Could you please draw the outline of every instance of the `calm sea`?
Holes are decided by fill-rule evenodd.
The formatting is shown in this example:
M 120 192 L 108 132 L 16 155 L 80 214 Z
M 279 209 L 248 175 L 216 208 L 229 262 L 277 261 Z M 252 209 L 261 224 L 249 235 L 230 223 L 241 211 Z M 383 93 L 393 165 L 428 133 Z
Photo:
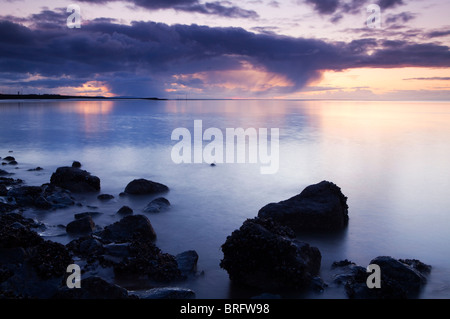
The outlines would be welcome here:
M 99 208 L 76 207 L 52 212 L 27 212 L 33 217 L 47 224 L 49 228 L 41 235 L 64 244 L 72 240 L 55 225 L 71 222 L 74 213 L 95 209 L 104 213 L 94 221 L 100 226 L 105 226 L 117 220 L 115 213 L 122 205 L 129 205 L 138 214 L 153 197 L 134 199 L 117 196 L 134 178 L 145 178 L 165 184 L 171 188 L 165 197 L 173 204 L 168 211 L 148 216 L 158 236 L 157 244 L 163 251 L 174 254 L 193 249 L 199 253 L 198 269 L 205 274 L 180 285 L 193 289 L 199 298 L 213 298 L 250 297 L 264 292 L 244 289 L 230 283 L 227 272 L 218 267 L 222 256 L 221 246 L 232 231 L 240 227 L 245 219 L 255 217 L 259 209 L 268 203 L 287 199 L 301 192 L 307 186 L 327 179 L 337 184 L 348 198 L 350 221 L 347 230 L 335 235 L 299 234 L 299 238 L 319 248 L 322 254 L 322 278 L 330 284 L 332 280 L 331 265 L 333 261 L 348 259 L 366 267 L 372 258 L 383 255 L 399 258 L 415 258 L 434 266 L 420 298 L 450 298 L 450 102 L 297 101 L 277 100 L 230 100 L 169 101 L 127 100 L 83 101 L 0 101 L 0 156 L 13 155 L 19 163 L 18 168 L 2 166 L 32 186 L 48 182 L 56 167 L 70 165 L 75 160 L 80 161 L 84 168 L 101 179 L 102 192 L 114 195 L 116 199 L 106 203 L 99 202 L 93 194 L 80 197 L 82 203 Z M 276 174 L 261 174 L 261 163 L 223 163 L 212 167 L 208 164 L 175 164 L 170 153 L 177 142 L 170 138 L 175 128 L 186 128 L 194 135 L 194 120 L 202 120 L 203 129 L 216 128 L 225 134 L 227 128 L 279 128 L 279 168 Z M 331 286 L 323 293 L 291 294 L 287 297 L 326 298 L 345 298 L 344 288 Z M 37 172 L 27 171 L 38 166 L 45 170 Z

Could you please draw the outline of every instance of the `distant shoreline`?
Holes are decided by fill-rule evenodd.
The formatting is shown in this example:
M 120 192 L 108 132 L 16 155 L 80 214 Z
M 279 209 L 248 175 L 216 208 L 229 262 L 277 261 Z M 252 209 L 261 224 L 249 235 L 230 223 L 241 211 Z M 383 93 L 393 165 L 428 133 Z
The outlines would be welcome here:
M 75 96 L 71 95 L 49 94 L 0 94 L 0 100 L 22 100 L 41 99 L 47 100 L 70 99 L 92 99 L 96 100 L 101 99 L 101 100 L 120 99 L 134 99 L 155 100 L 167 100 L 160 98 L 152 97 L 148 98 L 126 97 L 115 97 L 93 96 Z

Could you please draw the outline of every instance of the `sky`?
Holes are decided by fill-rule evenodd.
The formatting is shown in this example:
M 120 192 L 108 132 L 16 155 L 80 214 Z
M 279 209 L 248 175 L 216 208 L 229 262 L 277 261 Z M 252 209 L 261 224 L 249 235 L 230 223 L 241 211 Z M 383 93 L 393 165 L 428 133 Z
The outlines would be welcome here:
M 70 1 L 58 0 L 0 0 L 0 93 L 9 94 L 69 94 L 112 97 L 116 96 L 203 99 L 241 98 L 276 99 L 352 99 L 375 100 L 450 100 L 450 0 L 284 0 L 91 0 Z M 71 5 L 78 5 L 80 15 L 76 16 L 77 11 Z M 72 26 L 77 22 L 80 28 Z

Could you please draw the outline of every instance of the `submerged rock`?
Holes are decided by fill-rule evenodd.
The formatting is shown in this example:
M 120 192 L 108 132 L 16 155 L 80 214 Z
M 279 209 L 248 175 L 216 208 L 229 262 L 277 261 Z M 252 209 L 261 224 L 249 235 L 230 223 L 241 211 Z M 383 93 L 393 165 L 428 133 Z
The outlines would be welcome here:
M 165 210 L 170 207 L 170 203 L 166 198 L 162 197 L 152 200 L 144 209 L 144 212 L 151 213 L 158 213 L 162 211 L 163 210 Z
M 147 241 L 152 241 L 156 239 L 156 234 L 149 220 L 146 216 L 142 215 L 130 215 L 124 217 L 119 221 L 111 225 L 105 227 L 103 231 L 100 234 L 101 238 L 106 241 L 111 242 L 129 242 L 137 238 Z
M 335 230 L 344 228 L 348 223 L 348 212 L 347 197 L 343 195 L 340 188 L 331 182 L 325 181 L 320 182 L 320 183 L 308 186 L 299 194 L 287 200 L 269 204 L 260 209 L 258 216 L 262 218 L 271 218 L 283 225 L 286 225 L 297 231 L 302 230 Z
M 97 199 L 104 201 L 110 200 L 115 198 L 114 197 L 114 196 L 109 194 L 101 194 L 97 196 Z
M 195 250 L 190 250 L 181 253 L 175 256 L 176 261 L 181 272 L 184 276 L 188 276 L 192 274 L 195 274 L 197 270 L 198 254 Z
M 246 285 L 263 289 L 293 288 L 298 289 L 308 287 L 313 277 L 318 274 L 321 263 L 321 255 L 319 250 L 306 243 L 295 240 L 290 229 L 278 225 L 271 220 L 259 218 L 245 220 L 239 230 L 235 230 L 222 246 L 224 257 L 219 265 L 227 271 L 231 280 Z
M 73 167 L 59 167 L 52 175 L 50 180 L 51 184 L 58 186 L 62 188 L 70 190 L 71 192 L 78 193 L 96 192 L 100 191 L 100 179 L 97 177 L 92 175 L 88 172 L 79 168 Z
M 170 191 L 169 190 L 169 188 L 165 185 L 159 183 L 144 179 L 135 179 L 127 185 L 124 192 L 127 194 L 140 195 L 153 194 Z

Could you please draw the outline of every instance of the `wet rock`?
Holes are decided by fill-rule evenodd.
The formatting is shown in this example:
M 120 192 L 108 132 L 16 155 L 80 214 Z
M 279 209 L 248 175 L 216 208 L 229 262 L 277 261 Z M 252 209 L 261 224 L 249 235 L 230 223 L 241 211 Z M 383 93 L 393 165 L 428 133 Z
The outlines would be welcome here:
M 114 197 L 114 196 L 109 194 L 101 194 L 97 196 L 97 199 L 104 201 L 110 200 L 115 198 Z
M 10 165 L 18 165 L 18 162 L 14 160 L 7 163 Z
M 258 216 L 264 218 L 271 218 L 279 223 L 290 227 L 297 231 L 306 230 L 335 230 L 344 228 L 348 223 L 348 212 L 347 197 L 343 195 L 339 187 L 332 183 L 327 181 L 324 181 L 307 187 L 299 194 L 287 200 L 269 204 L 260 209 Z
M 125 216 L 126 215 L 131 215 L 133 214 L 133 210 L 130 207 L 126 206 L 122 206 L 117 212 L 117 214 Z
M 43 191 L 43 196 L 48 203 L 55 209 L 66 208 L 75 205 L 75 200 L 72 195 L 68 190 L 49 184 L 42 185 Z
M 126 194 L 141 195 L 153 194 L 170 191 L 169 190 L 169 188 L 165 185 L 159 183 L 144 179 L 135 179 L 127 185 L 124 191 Z
M 81 234 L 92 233 L 95 229 L 95 224 L 91 216 L 86 216 L 81 218 L 80 218 L 73 221 L 69 223 L 66 227 L 66 229 L 67 233 L 72 234 Z
M 15 161 L 15 158 L 11 156 L 8 156 L 2 159 L 7 162 Z
M 96 276 L 91 276 L 87 278 L 82 278 L 81 284 L 81 288 L 77 289 L 70 289 L 66 286 L 61 287 L 57 293 L 52 298 L 59 299 L 125 299 L 129 299 L 128 292 L 127 290 L 117 285 L 108 282 L 100 277 Z
M 79 193 L 96 192 L 100 191 L 100 179 L 97 177 L 92 175 L 88 172 L 75 167 L 60 167 L 51 175 L 51 184 L 72 191 L 70 192 Z
M 43 191 L 41 187 L 37 186 L 20 186 L 22 187 L 11 188 L 8 192 L 6 196 L 13 197 L 18 205 L 25 206 L 33 206 L 44 209 L 47 209 L 51 207 L 51 204 L 46 201 L 42 195 Z
M 170 207 L 170 203 L 166 198 L 162 197 L 152 200 L 144 209 L 144 212 L 151 213 L 158 213 L 167 209 Z
M 122 243 L 118 244 L 114 243 L 111 243 L 104 246 L 105 254 L 116 257 L 128 257 L 130 254 L 130 243 Z
M 246 285 L 263 289 L 271 289 L 290 288 L 299 289 L 308 287 L 313 277 L 317 276 L 321 262 L 321 253 L 316 247 L 311 247 L 309 244 L 297 241 L 293 238 L 291 230 L 281 226 L 268 219 L 254 218 L 245 221 L 239 230 L 235 230 L 222 246 L 224 257 L 221 261 L 220 266 L 227 271 L 231 280 Z
M 59 208 L 63 208 L 71 206 L 75 204 L 74 200 L 71 195 L 69 191 L 60 188 L 53 185 L 47 184 L 42 185 L 44 186 L 27 186 L 13 187 L 8 191 L 7 196 L 14 198 L 17 204 L 21 206 L 25 206 L 34 207 L 42 209 Z
M 0 176 L 5 176 L 10 175 L 10 173 L 4 170 L 0 169 Z
M 26 171 L 41 171 L 44 169 L 40 167 L 37 167 L 33 169 L 29 169 Z
M 188 276 L 192 274 L 195 274 L 197 270 L 198 254 L 195 250 L 189 250 L 176 255 L 175 258 L 179 268 L 181 272 L 184 276 Z
M 103 240 L 110 242 L 129 242 L 134 239 L 138 238 L 145 241 L 152 241 L 156 239 L 156 234 L 149 220 L 146 216 L 142 215 L 129 215 L 124 217 L 119 221 L 111 225 L 105 227 L 103 231 L 99 234 Z
M 0 196 L 7 196 L 8 190 L 6 186 L 2 184 L 0 184 Z
M 406 260 L 396 259 L 386 256 L 378 256 L 369 263 L 379 265 L 381 273 L 381 288 L 371 289 L 367 288 L 367 278 L 372 274 L 367 272 L 365 268 L 352 263 L 345 265 L 336 266 L 342 272 L 335 277 L 335 281 L 345 285 L 345 290 L 349 298 L 356 299 L 397 299 L 416 298 L 427 281 L 425 275 L 430 272 L 431 266 L 426 265 L 418 260 L 414 260 L 410 259 Z
M 8 178 L 4 177 L 0 177 L 0 183 L 1 185 L 10 186 L 15 186 L 19 185 L 23 183 L 23 180 L 19 179 Z
M 42 278 L 47 279 L 53 277 L 61 277 L 65 276 L 68 265 L 73 264 L 73 260 L 65 246 L 59 243 L 54 242 L 50 241 L 44 241 L 36 247 L 33 255 L 30 259 L 30 263 L 36 270 L 38 275 Z
M 194 291 L 184 288 L 170 287 L 165 288 L 155 288 L 144 291 L 135 291 L 129 292 L 135 295 L 140 299 L 195 299 L 196 296 Z
M 101 241 L 91 235 L 75 239 L 70 242 L 66 245 L 67 249 L 73 253 L 77 256 L 87 258 L 88 260 L 93 258 L 97 260 L 97 257 L 105 252 L 105 250 Z
M 152 281 L 160 283 L 165 283 L 182 280 L 184 277 L 181 272 L 174 256 L 163 252 L 151 242 L 142 239 L 138 240 L 133 240 L 128 247 L 130 255 L 119 263 L 114 265 L 114 273 L 117 278 L 146 278 Z

